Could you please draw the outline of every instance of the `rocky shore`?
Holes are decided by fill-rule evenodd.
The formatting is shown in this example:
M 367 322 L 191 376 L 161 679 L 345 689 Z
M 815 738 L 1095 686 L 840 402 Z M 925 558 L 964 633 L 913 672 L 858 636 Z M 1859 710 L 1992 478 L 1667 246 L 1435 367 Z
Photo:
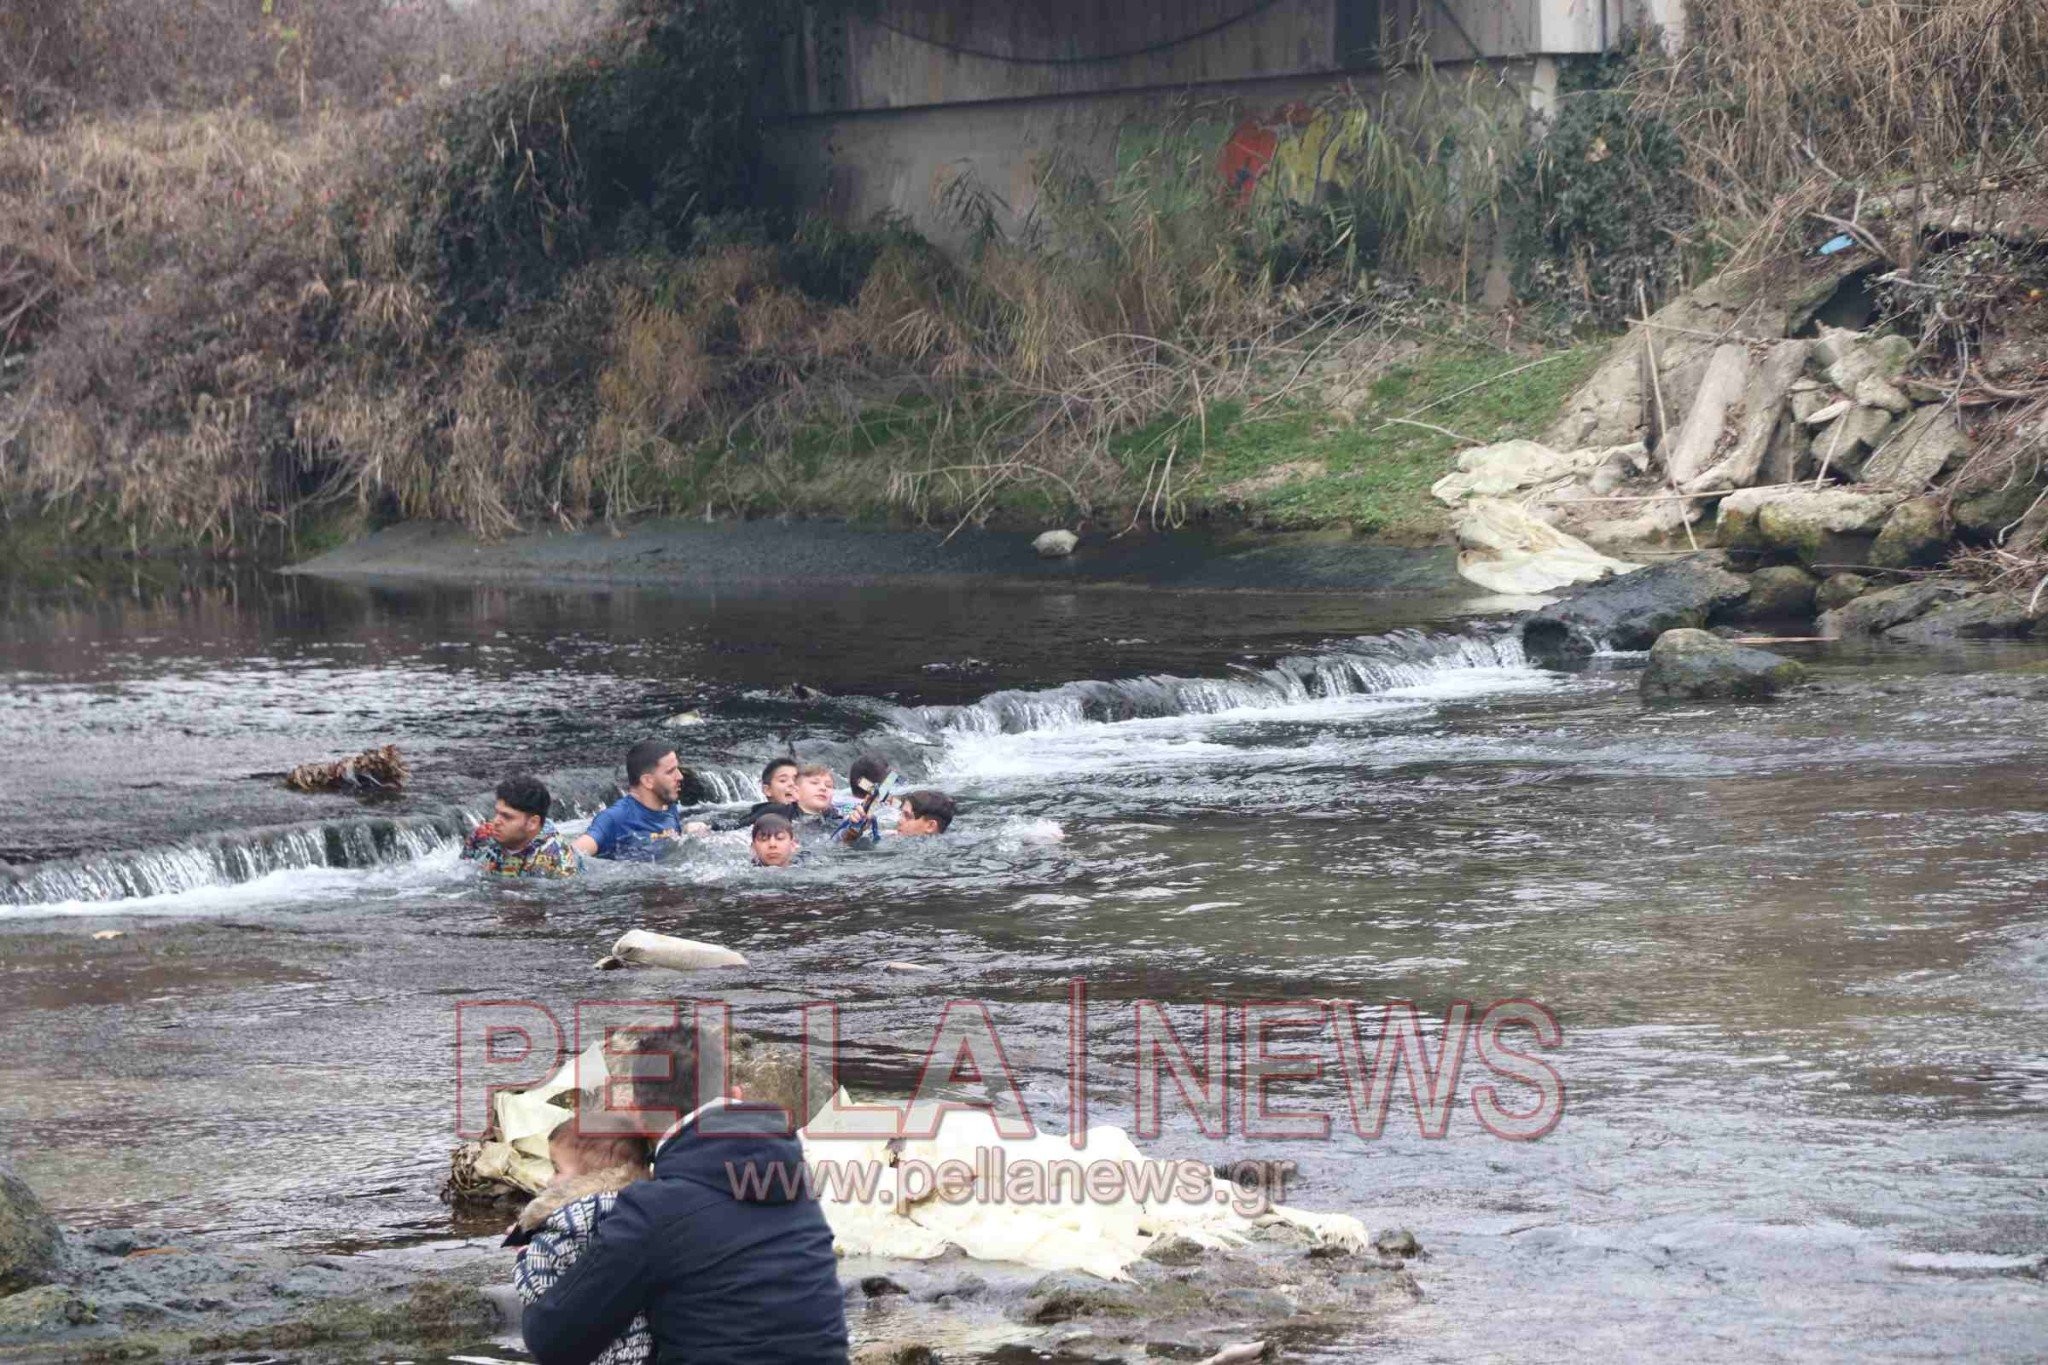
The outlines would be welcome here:
M 501 1356 L 517 1346 L 517 1307 L 509 1292 L 509 1258 L 492 1237 L 381 1252 L 308 1256 L 252 1249 L 198 1249 L 162 1229 L 104 1229 L 72 1234 L 59 1229 L 21 1181 L 0 1172 L 0 1316 L 0 1360 L 150 1361 L 269 1358 L 308 1362 Z M 1251 1245 L 1224 1253 L 1169 1239 L 1117 1283 L 1078 1274 L 1048 1274 L 951 1255 L 929 1263 L 858 1257 L 841 1263 L 856 1360 L 871 1365 L 986 1359 L 1021 1349 L 1047 1361 L 1253 1360 L 1340 1342 L 1423 1295 L 1409 1263 L 1426 1255 L 1408 1232 L 1382 1233 L 1369 1250 L 1346 1252 L 1290 1227 L 1261 1229 Z

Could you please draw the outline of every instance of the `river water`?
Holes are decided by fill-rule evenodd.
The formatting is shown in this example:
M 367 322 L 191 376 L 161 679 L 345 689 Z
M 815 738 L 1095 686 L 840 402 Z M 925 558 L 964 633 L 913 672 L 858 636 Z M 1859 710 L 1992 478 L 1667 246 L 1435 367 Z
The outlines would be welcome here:
M 1568 1351 L 1705 1360 L 2044 1356 L 2048 1326 L 2048 650 L 1983 646 L 1948 653 L 1799 645 L 1820 686 L 1771 706 L 1642 706 L 1627 657 L 1568 674 L 1530 668 L 1498 624 L 1461 617 L 1459 595 L 1291 595 L 949 585 L 711 593 L 361 585 L 244 574 L 108 587 L 12 588 L 0 626 L 0 1127 L 7 1156 L 73 1225 L 160 1224 L 197 1243 L 384 1246 L 467 1233 L 435 1199 L 455 1129 L 457 1001 L 531 1000 L 569 1018 L 578 999 L 675 992 L 678 978 L 590 969 L 618 932 L 641 926 L 737 946 L 751 961 L 715 982 L 742 1028 L 788 1038 L 804 1001 L 840 1004 L 844 1079 L 867 1092 L 909 1090 L 945 999 L 984 1001 L 1033 1114 L 1065 1130 L 1071 982 L 1086 982 L 1091 1121 L 1132 1124 L 1132 1001 L 1158 999 L 1191 1037 L 1203 1002 L 1412 1000 L 1436 1028 L 1454 1001 L 1536 1000 L 1559 1022 L 1556 1047 L 1520 1040 L 1563 1078 L 1562 1117 L 1539 1141 L 1503 1141 L 1477 1122 L 1469 1094 L 1491 1079 L 1512 1108 L 1532 1098 L 1467 1061 L 1444 1136 L 1423 1136 L 1403 1085 L 1377 1139 L 1353 1132 L 1339 1051 L 1305 1029 L 1284 1045 L 1324 1057 L 1322 1075 L 1273 1086 L 1274 1105 L 1334 1114 L 1328 1141 L 1206 1135 L 1170 1092 L 1157 1154 L 1295 1160 L 1290 1201 L 1417 1231 L 1425 1300 L 1347 1350 L 1402 1361 L 1555 1360 Z M 556 886 L 483 887 L 454 857 L 454 836 L 506 770 L 540 771 L 576 819 L 594 811 L 626 743 L 671 734 L 709 796 L 746 797 L 746 772 L 786 743 L 838 765 L 871 745 L 963 804 L 950 835 L 764 873 L 729 843 Z M 394 741 L 416 770 L 410 794 L 381 804 L 284 792 L 283 768 Z

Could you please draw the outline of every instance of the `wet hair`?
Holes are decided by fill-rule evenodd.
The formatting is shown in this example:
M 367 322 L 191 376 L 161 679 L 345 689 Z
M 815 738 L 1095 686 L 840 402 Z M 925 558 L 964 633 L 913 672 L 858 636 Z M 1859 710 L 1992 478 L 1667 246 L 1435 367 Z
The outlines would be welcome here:
M 550 811 L 551 798 L 547 787 L 533 775 L 519 774 L 506 777 L 496 788 L 495 798 L 518 812 L 545 819 Z
M 755 820 L 751 828 L 750 839 L 755 840 L 772 837 L 779 834 L 787 834 L 794 835 L 794 827 L 790 819 L 784 815 L 772 813 L 764 813 Z
M 775 774 L 784 767 L 801 768 L 798 762 L 793 756 L 783 755 L 770 760 L 761 771 L 760 785 L 765 788 L 770 785 Z
M 595 1171 L 621 1166 L 645 1167 L 650 1160 L 648 1140 L 643 1136 L 632 1134 L 614 1134 L 581 1131 L 574 1116 L 549 1131 L 548 1142 L 551 1148 L 559 1143 L 575 1151 L 587 1169 Z
M 923 789 L 909 793 L 902 798 L 905 810 L 912 816 L 920 819 L 929 818 L 935 820 L 939 832 L 943 833 L 948 829 L 956 813 L 955 801 L 944 792 L 933 789 Z
M 702 1038 L 694 1024 L 637 1033 L 624 1054 L 642 1060 L 645 1069 L 637 1065 L 629 1082 L 630 1104 L 637 1109 L 672 1109 L 678 1119 L 700 1107 L 698 1080 L 700 1057 L 709 1061 L 715 1074 L 724 1075 L 728 1064 L 717 1036 Z M 666 1058 L 666 1072 L 655 1060 Z
M 634 744 L 627 752 L 625 763 L 628 789 L 637 787 L 642 777 L 656 769 L 665 757 L 676 751 L 673 744 L 657 739 L 647 739 Z
M 849 788 L 862 798 L 872 794 L 890 772 L 890 764 L 886 758 L 877 753 L 868 753 L 860 756 L 849 769 Z
M 798 777 L 810 777 L 820 775 L 833 775 L 830 766 L 826 764 L 813 762 L 799 766 Z

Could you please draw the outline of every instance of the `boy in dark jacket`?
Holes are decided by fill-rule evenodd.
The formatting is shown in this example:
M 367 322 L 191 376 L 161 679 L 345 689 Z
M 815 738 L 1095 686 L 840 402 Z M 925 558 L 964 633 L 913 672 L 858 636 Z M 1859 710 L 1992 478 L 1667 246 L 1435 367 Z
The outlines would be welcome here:
M 849 1347 L 831 1231 L 805 1184 L 802 1149 L 781 1109 L 714 1098 L 698 1106 L 699 1040 L 694 1027 L 644 1033 L 635 1040 L 631 1108 L 675 1112 L 683 1116 L 656 1144 L 652 1179 L 627 1187 L 593 1233 L 587 1248 L 550 1291 L 525 1308 L 522 1325 L 526 1347 L 541 1365 L 589 1365 L 644 1311 L 654 1339 L 655 1365 L 845 1365 Z M 707 1057 L 709 1075 L 726 1074 L 723 1056 Z

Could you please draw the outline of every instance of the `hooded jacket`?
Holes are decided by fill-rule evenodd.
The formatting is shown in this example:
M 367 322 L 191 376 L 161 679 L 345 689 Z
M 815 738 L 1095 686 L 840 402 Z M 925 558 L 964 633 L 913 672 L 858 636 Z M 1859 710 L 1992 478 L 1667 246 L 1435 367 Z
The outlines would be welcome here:
M 656 1152 L 653 1179 L 628 1186 L 596 1228 L 585 1251 L 550 1290 L 526 1308 L 521 1322 L 526 1347 L 541 1365 L 588 1365 L 644 1310 L 653 1332 L 656 1365 L 842 1365 L 848 1358 L 847 1335 L 831 1231 L 806 1185 L 801 1145 L 782 1132 L 788 1118 L 777 1108 L 726 1106 L 716 1128 L 746 1127 L 749 1132 L 701 1131 L 706 1114 L 695 1115 Z

